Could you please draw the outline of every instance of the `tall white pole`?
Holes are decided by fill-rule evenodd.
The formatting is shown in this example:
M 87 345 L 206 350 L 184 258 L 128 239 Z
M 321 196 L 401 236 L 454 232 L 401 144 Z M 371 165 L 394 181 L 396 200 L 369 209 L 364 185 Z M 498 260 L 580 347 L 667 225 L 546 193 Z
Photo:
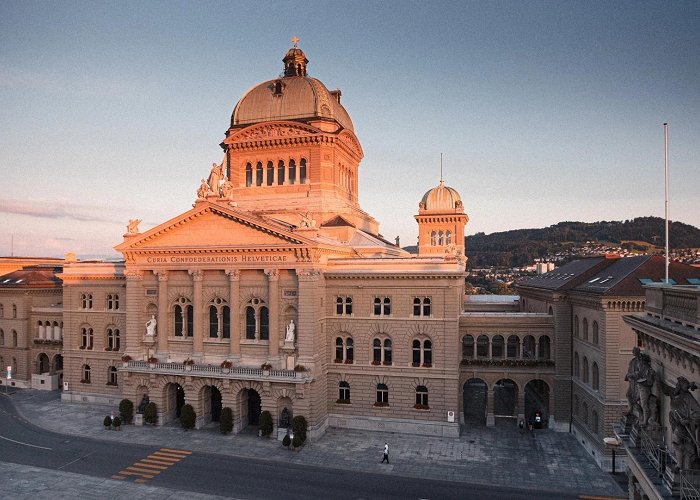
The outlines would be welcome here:
M 665 187 L 665 283 L 669 284 L 669 189 L 668 156 L 668 123 L 664 123 L 664 140 L 665 152 L 664 165 Z

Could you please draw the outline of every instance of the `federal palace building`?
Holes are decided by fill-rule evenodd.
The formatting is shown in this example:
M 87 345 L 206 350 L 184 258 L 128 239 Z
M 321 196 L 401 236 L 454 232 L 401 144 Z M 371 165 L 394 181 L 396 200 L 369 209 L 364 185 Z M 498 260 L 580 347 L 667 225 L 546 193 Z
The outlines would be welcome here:
M 12 378 L 2 377 L 2 384 L 60 390 L 64 401 L 114 404 L 127 397 L 137 405 L 146 394 L 157 406 L 160 425 L 176 419 L 185 402 L 195 407 L 198 428 L 218 419 L 222 407 L 232 407 L 236 432 L 257 423 L 261 410 L 269 410 L 279 428 L 282 413 L 305 416 L 312 440 L 330 427 L 394 431 L 456 437 L 464 425 L 497 425 L 531 420 L 538 410 L 549 428 L 575 433 L 604 465 L 603 437 L 627 407 L 625 373 L 637 337 L 621 316 L 644 311 L 644 282 L 659 281 L 663 262 L 652 256 L 625 258 L 606 256 L 574 262 L 517 285 L 519 296 L 487 298 L 465 295 L 466 261 L 465 228 L 469 220 L 460 195 L 441 180 L 416 202 L 418 253 L 410 253 L 381 237 L 378 222 L 358 205 L 358 180 L 363 151 L 350 116 L 341 103 L 341 92 L 308 75 L 306 54 L 295 45 L 283 57 L 283 75 L 253 86 L 236 104 L 222 142 L 223 158 L 192 183 L 193 207 L 153 228 L 141 231 L 138 219 L 130 220 L 122 241 L 114 248 L 124 256 L 120 262 L 80 260 L 69 254 L 65 259 L 0 259 L 0 363 L 12 367 Z M 671 273 L 680 285 L 689 276 L 700 277 L 700 270 L 673 264 Z

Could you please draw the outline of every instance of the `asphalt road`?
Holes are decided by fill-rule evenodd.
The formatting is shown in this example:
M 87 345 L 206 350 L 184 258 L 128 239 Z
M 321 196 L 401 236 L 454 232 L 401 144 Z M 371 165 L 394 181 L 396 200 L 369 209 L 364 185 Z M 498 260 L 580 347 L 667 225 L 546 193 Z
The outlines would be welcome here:
M 122 444 L 53 433 L 35 426 L 20 417 L 14 409 L 11 399 L 0 395 L 0 461 L 117 480 L 134 482 L 173 489 L 246 499 L 409 499 L 545 499 L 578 498 L 557 492 L 521 490 L 497 486 L 489 486 L 401 477 L 390 474 L 380 474 L 287 464 L 278 462 L 201 453 L 193 450 L 171 450 L 146 445 Z

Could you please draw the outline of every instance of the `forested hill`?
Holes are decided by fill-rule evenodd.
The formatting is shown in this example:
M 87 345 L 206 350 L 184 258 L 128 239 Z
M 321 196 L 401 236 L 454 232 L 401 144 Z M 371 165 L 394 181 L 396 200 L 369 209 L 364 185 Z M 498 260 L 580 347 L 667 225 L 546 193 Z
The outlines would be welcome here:
M 471 268 L 495 266 L 510 267 L 518 267 L 533 263 L 535 259 L 561 252 L 576 252 L 576 247 L 584 246 L 588 242 L 621 246 L 632 250 L 645 251 L 654 251 L 653 247 L 664 247 L 664 219 L 656 217 L 641 217 L 632 220 L 620 221 L 603 221 L 591 223 L 577 222 L 561 222 L 546 228 L 513 230 L 489 234 L 479 233 L 466 237 L 466 246 Z M 671 222 L 669 228 L 671 249 L 686 248 L 700 248 L 700 229 L 690 225 L 678 222 Z

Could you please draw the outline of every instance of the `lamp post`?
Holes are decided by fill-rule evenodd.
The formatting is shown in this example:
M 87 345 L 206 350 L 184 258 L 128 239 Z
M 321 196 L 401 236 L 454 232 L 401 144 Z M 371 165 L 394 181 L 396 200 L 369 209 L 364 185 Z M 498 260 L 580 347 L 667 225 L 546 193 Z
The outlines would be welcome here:
M 604 443 L 611 448 L 612 452 L 612 474 L 615 475 L 616 473 L 616 451 L 617 447 L 619 447 L 621 443 L 618 438 L 614 437 L 604 437 Z

